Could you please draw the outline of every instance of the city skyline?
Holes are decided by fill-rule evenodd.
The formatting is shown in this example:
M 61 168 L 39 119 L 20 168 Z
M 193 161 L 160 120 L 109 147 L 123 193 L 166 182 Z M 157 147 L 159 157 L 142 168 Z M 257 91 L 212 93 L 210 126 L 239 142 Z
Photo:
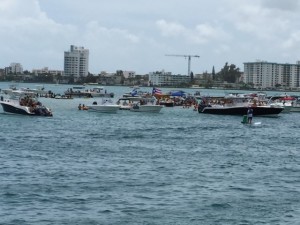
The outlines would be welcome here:
M 114 72 L 118 70 L 134 71 L 138 74 L 146 74 L 152 71 L 169 71 L 175 74 L 186 74 L 188 67 L 188 59 L 180 57 L 166 57 L 167 54 L 199 55 L 201 58 L 191 58 L 191 70 L 195 73 L 211 72 L 213 65 L 218 72 L 226 63 L 233 64 L 243 70 L 243 62 L 252 62 L 258 59 L 271 62 L 286 63 L 294 63 L 299 60 L 300 42 L 300 29 L 298 25 L 300 14 L 299 0 L 268 0 L 240 1 L 236 0 L 204 1 L 189 0 L 184 2 L 176 0 L 141 2 L 134 0 L 116 0 L 109 2 L 92 0 L 84 4 L 80 1 L 60 0 L 47 1 L 43 0 L 0 0 L 0 44 L 2 53 L 0 57 L 1 67 L 7 66 L 13 62 L 19 62 L 28 70 L 46 67 L 53 69 L 64 69 L 64 52 L 68 50 L 70 45 L 83 46 L 90 51 L 89 72 L 96 74 L 102 71 Z

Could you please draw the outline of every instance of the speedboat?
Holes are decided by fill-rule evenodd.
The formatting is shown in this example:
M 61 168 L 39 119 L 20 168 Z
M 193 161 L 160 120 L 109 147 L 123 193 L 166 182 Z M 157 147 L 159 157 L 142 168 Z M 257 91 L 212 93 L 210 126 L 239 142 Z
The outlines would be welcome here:
M 90 89 L 82 90 L 77 87 L 72 87 L 74 88 L 70 88 L 66 91 L 63 93 L 67 96 L 74 97 L 84 97 L 88 98 L 97 97 L 112 98 L 114 97 L 114 93 L 108 93 L 106 89 L 105 91 L 103 87 L 94 87 L 93 89 L 89 90 Z
M 157 99 L 153 96 L 146 96 L 142 97 L 140 96 L 138 97 L 122 97 L 118 99 L 117 103 L 120 107 L 121 110 L 129 110 L 132 112 L 142 112 L 159 113 L 164 106 L 162 105 L 157 104 Z
M 7 99 L 2 96 L 1 95 L 0 104 L 2 105 L 4 113 L 17 114 L 25 115 L 38 116 L 44 116 L 49 117 L 53 116 L 52 111 L 48 108 L 44 106 L 41 102 L 37 100 L 36 95 L 36 94 L 37 93 L 20 90 L 14 90 L 8 95 Z
M 284 107 L 279 106 L 267 105 L 258 105 L 255 103 L 253 104 L 248 97 L 228 97 L 226 98 L 202 98 L 199 103 L 198 106 L 198 112 L 201 113 L 213 114 L 226 115 L 242 115 L 240 116 L 246 115 L 249 107 L 253 108 L 253 115 L 256 116 L 275 116 L 275 117 L 284 110 Z
M 132 108 L 133 104 L 138 102 L 142 99 L 141 97 L 137 97 L 133 96 L 134 97 L 123 97 L 119 98 L 117 102 L 116 103 L 118 106 L 119 104 L 120 110 L 130 110 Z
M 100 104 L 96 101 L 94 101 L 92 105 L 87 105 L 88 110 L 91 111 L 99 112 L 104 113 L 117 113 L 120 108 L 120 106 L 116 104 L 115 104 L 110 100 L 112 99 L 102 99 L 102 102 Z
M 199 104 L 198 108 L 198 112 L 201 113 L 215 114 L 224 115 L 242 115 L 240 116 L 247 114 L 248 108 L 250 107 L 246 106 L 224 106 L 208 105 L 204 106 Z M 282 107 L 262 106 L 257 106 L 255 107 L 251 107 L 253 110 L 253 115 L 256 116 L 278 116 L 278 114 L 282 112 L 285 109 Z
M 130 111 L 135 112 L 144 112 L 159 113 L 164 106 L 162 105 L 157 104 L 157 99 L 153 96 L 151 97 L 144 97 L 139 100 L 141 101 L 133 102 L 131 109 L 130 107 Z
M 132 107 L 131 106 L 130 111 L 135 112 L 144 112 L 159 113 L 163 107 L 162 105 L 146 104 L 141 103 L 137 102 L 139 103 L 134 103 Z
M 273 96 L 269 99 L 268 104 L 271 106 L 279 106 L 284 108 L 285 109 L 281 112 L 283 113 L 287 113 L 291 112 L 293 108 L 293 104 L 296 102 L 296 98 L 291 96 Z

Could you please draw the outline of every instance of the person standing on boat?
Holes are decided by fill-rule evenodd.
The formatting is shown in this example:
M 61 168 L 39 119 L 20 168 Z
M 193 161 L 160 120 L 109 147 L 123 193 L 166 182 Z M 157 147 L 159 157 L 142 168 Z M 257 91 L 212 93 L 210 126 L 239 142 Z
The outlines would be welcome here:
M 250 124 L 252 123 L 253 113 L 253 109 L 250 107 L 248 107 L 247 116 L 249 125 Z

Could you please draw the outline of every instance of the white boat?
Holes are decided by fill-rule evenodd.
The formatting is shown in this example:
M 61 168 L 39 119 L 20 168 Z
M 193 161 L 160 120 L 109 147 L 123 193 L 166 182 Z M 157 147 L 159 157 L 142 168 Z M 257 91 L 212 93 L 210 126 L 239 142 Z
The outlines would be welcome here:
M 35 88 L 29 89 L 31 88 L 23 88 L 22 90 L 26 91 L 33 92 L 39 95 L 44 95 L 48 94 L 49 91 L 46 91 L 43 85 L 35 85 Z
M 155 113 L 159 113 L 163 107 L 162 105 L 143 104 L 139 103 L 134 103 L 132 107 L 131 106 L 130 111 L 135 112 L 146 112 Z
M 100 87 L 95 87 L 91 89 L 81 90 L 77 88 L 75 90 L 75 87 L 71 88 L 70 88 L 64 93 L 66 96 L 77 97 L 97 97 L 112 98 L 114 97 L 114 93 L 108 93 L 104 88 L 99 86 Z
M 268 104 L 272 107 L 280 107 L 284 108 L 282 112 L 283 113 L 288 113 L 292 111 L 293 107 L 291 103 L 287 102 L 288 103 L 279 102 L 276 102 Z
M 132 108 L 131 106 L 130 111 L 135 112 L 144 112 L 159 113 L 164 106 L 162 105 L 157 104 L 157 100 L 154 96 L 148 97 L 143 97 L 138 101 L 136 101 L 132 103 Z
M 13 91 L 17 90 L 17 89 L 16 85 L 10 85 L 9 88 L 4 89 L 0 90 L 3 91 L 1 92 L 7 95 L 11 95 Z
M 117 113 L 119 111 L 120 107 L 119 105 L 115 104 L 110 100 L 112 99 L 102 99 L 102 102 L 100 104 L 96 101 L 94 101 L 92 105 L 87 105 L 88 110 L 91 111 L 99 112 L 104 113 Z
M 5 113 L 16 114 L 26 115 L 39 116 L 53 116 L 51 111 L 48 107 L 43 106 L 41 102 L 37 100 L 36 95 L 36 94 L 37 93 L 20 90 L 14 90 L 9 94 L 7 98 L 2 97 L 1 95 L 0 103 L 2 106 L 3 110 Z
M 288 113 L 292 111 L 293 111 L 293 105 L 296 99 L 296 98 L 288 96 L 272 96 L 268 102 L 269 105 L 275 107 L 282 107 L 285 109 L 281 112 L 284 113 Z
M 120 110 L 129 110 L 132 112 L 144 112 L 159 113 L 164 106 L 162 105 L 157 104 L 157 99 L 153 96 L 146 96 L 142 97 L 140 96 L 138 97 L 122 97 L 118 99 L 117 103 L 120 107 Z
M 31 94 L 31 92 L 37 95 L 39 95 L 39 96 L 48 94 L 48 91 L 46 91 L 43 85 L 35 85 L 35 88 L 28 88 L 22 87 L 18 89 L 17 88 L 15 85 L 9 85 L 11 86 L 7 89 L 3 89 L 2 91 L 4 94 L 11 95 L 13 91 L 20 90 L 26 92 L 30 92 Z
M 292 107 L 290 111 L 293 112 L 300 112 L 300 101 L 298 100 L 294 102 L 293 101 Z
M 119 104 L 120 110 L 130 110 L 132 108 L 133 104 L 138 102 L 143 98 L 139 97 L 121 97 L 121 99 L 120 97 L 116 103 L 118 106 Z

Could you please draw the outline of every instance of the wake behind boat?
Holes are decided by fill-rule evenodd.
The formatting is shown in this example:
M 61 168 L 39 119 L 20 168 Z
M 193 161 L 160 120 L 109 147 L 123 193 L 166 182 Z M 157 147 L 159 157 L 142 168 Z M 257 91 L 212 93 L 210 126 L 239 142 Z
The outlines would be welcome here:
M 0 104 L 1 104 L 5 113 L 16 114 L 26 115 L 37 116 L 48 116 L 46 117 L 53 116 L 53 115 L 50 109 L 44 106 L 41 102 L 37 100 L 36 95 L 36 93 L 27 91 L 19 90 L 14 90 L 8 95 L 7 99 L 2 96 L 1 97 Z

